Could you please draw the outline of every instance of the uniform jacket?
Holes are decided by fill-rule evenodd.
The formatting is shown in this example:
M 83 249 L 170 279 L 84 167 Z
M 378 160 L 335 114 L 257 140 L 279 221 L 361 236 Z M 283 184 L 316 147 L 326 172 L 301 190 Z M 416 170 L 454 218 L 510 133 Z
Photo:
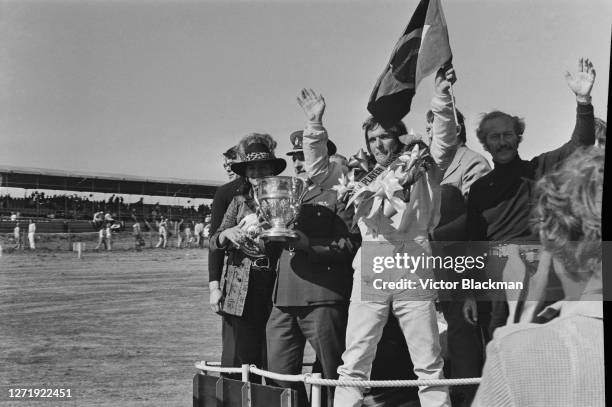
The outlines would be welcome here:
M 313 186 L 304 197 L 300 213 L 293 227 L 305 234 L 309 239 L 310 247 L 308 251 L 285 249 L 281 255 L 278 267 L 278 275 L 273 297 L 275 306 L 304 306 L 320 304 L 328 304 L 349 301 L 353 278 L 352 274 L 351 261 L 356 251 L 359 240 L 359 234 L 349 232 L 353 212 L 345 210 L 345 204 L 338 200 L 336 191 Z

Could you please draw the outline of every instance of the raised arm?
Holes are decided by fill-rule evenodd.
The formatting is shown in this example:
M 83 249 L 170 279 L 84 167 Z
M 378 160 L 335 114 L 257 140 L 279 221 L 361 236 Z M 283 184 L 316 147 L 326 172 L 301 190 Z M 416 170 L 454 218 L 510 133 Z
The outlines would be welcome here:
M 581 58 L 578 63 L 578 68 L 576 73 L 566 72 L 565 76 L 568 86 L 576 96 L 577 106 L 577 118 L 576 123 L 571 140 L 576 144 L 583 146 L 588 146 L 593 145 L 595 140 L 594 129 L 593 107 L 591 103 L 591 98 L 590 94 L 595 81 L 596 73 L 592 63 L 589 59 Z
M 576 124 L 570 140 L 562 146 L 554 150 L 541 154 L 533 159 L 536 165 L 537 178 L 554 168 L 557 164 L 579 148 L 593 145 L 595 141 L 595 136 L 594 113 L 590 94 L 595 80 L 596 74 L 595 69 L 589 59 L 581 58 L 578 63 L 578 70 L 574 73 L 566 72 L 565 76 L 568 86 L 576 96 L 577 106 Z
M 303 134 L 303 150 L 307 175 L 314 184 L 320 186 L 324 189 L 328 189 L 337 184 L 342 174 L 342 170 L 341 166 L 334 162 L 330 162 L 327 149 L 328 135 L 322 123 L 322 120 L 326 105 L 323 96 L 315 92 L 311 89 L 302 89 L 298 95 L 297 99 L 298 103 L 302 108 L 307 118 L 307 124 Z
M 450 164 L 458 147 L 457 126 L 454 116 L 450 91 L 450 87 L 456 80 L 455 69 L 452 66 L 439 69 L 436 75 L 435 81 L 434 92 L 431 103 L 431 108 L 434 115 L 432 131 L 433 135 L 430 147 L 430 151 L 431 155 L 441 171 L 444 172 Z

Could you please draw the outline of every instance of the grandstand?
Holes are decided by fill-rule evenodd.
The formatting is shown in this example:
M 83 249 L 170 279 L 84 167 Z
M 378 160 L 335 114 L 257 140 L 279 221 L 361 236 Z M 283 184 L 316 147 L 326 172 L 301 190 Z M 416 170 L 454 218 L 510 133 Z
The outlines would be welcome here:
M 144 198 L 155 201 L 155 198 L 181 198 L 185 202 L 206 199 L 212 199 L 217 188 L 222 182 L 168 178 L 139 177 L 119 174 L 81 172 L 77 174 L 66 171 L 8 166 L 0 166 L 0 233 L 7 233 L 13 230 L 15 222 L 10 220 L 11 215 L 19 213 L 21 219 L 28 218 L 36 219 L 38 233 L 78 233 L 92 230 L 91 221 L 94 212 L 101 211 L 111 213 L 115 219 L 122 221 L 129 226 L 133 218 L 153 221 L 162 215 L 175 219 L 182 218 L 188 221 L 202 219 L 210 210 L 208 205 L 152 204 L 144 203 Z M 19 197 L 4 193 L 4 188 L 18 188 L 31 193 L 29 196 Z M 40 191 L 44 190 L 61 191 L 60 195 L 51 196 Z M 126 195 L 134 197 L 135 202 L 123 202 Z M 109 199 L 99 198 L 101 194 L 113 194 Z

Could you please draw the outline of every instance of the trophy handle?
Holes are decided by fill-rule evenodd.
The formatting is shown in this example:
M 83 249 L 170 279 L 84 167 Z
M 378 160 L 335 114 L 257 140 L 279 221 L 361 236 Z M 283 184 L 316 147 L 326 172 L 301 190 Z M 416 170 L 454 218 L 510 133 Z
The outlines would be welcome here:
M 255 184 L 257 185 L 252 185 L 252 192 L 254 200 L 259 210 L 260 204 L 258 197 L 259 191 L 258 193 L 259 184 Z

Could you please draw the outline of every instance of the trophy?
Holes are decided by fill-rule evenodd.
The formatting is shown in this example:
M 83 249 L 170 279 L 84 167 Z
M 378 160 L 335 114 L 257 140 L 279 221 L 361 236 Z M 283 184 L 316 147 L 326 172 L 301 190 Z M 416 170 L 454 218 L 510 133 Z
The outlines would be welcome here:
M 300 211 L 302 200 L 307 190 L 305 180 L 296 177 L 284 176 L 271 176 L 258 179 L 258 183 L 254 188 L 254 197 L 259 208 L 260 216 L 268 222 L 270 228 L 262 231 L 259 237 L 265 240 L 285 242 L 299 239 L 297 233 L 290 229 L 289 227 L 296 219 Z

